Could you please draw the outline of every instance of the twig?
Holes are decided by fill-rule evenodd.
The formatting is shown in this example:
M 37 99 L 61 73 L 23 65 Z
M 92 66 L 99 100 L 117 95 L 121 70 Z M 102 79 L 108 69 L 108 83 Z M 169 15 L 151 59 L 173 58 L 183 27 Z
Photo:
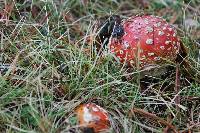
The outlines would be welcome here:
M 167 122 L 171 124 L 172 119 L 171 118 L 171 114 L 168 114 L 167 118 Z M 170 128 L 169 126 L 166 126 L 165 130 L 164 128 L 164 133 L 168 133 Z
M 188 125 L 186 129 L 182 130 L 181 133 L 186 133 L 184 132 L 191 133 L 192 133 L 193 128 L 196 128 L 194 127 L 199 128 L 200 127 L 200 123 L 199 122 L 197 123 L 193 123 L 192 125 Z
M 42 20 L 41 18 L 41 22 L 38 24 L 43 25 L 48 18 L 50 15 L 51 17 L 51 13 L 48 13 Z
M 135 113 L 145 116 L 147 118 L 152 119 L 150 120 L 155 120 L 159 122 L 163 125 L 167 126 L 171 129 L 176 133 L 179 133 L 173 125 L 169 123 L 165 120 L 159 117 L 154 114 L 147 112 L 141 109 L 135 108 L 134 107 L 131 111 L 131 113 Z

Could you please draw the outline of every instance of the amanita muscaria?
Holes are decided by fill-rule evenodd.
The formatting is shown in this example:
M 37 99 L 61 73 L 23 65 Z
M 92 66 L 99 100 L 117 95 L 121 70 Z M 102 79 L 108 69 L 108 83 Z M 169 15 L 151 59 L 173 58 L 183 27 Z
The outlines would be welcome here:
M 141 16 L 138 16 L 132 17 L 126 20 L 121 23 L 121 26 L 123 26 L 123 34 L 116 36 L 117 29 L 122 27 L 115 26 L 113 30 L 113 33 L 110 39 L 109 43 L 109 47 L 112 53 L 114 53 L 119 60 L 123 63 L 125 62 L 130 65 L 137 66 L 138 63 L 141 68 L 142 68 L 149 65 L 162 63 L 163 61 L 167 61 L 174 62 L 179 52 L 180 46 L 180 41 L 177 35 L 176 29 L 165 20 L 159 17 L 158 17 L 151 15 L 145 15 Z
M 97 133 L 108 130 L 110 127 L 110 123 L 108 114 L 106 110 L 105 110 L 101 107 L 93 103 L 86 103 L 88 104 L 83 104 L 77 107 L 76 112 L 79 123 L 79 124 L 82 128 L 84 132 L 92 132 Z

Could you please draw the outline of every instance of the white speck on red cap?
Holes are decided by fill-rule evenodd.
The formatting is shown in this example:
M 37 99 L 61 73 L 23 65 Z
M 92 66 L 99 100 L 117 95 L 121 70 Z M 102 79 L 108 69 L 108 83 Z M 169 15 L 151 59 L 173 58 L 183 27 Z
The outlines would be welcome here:
M 173 33 L 173 37 L 176 37 L 176 33 Z
M 164 46 L 160 46 L 160 49 L 164 50 L 166 48 Z
M 134 39 L 139 40 L 139 37 L 135 36 L 134 35 Z
M 143 58 L 146 58 L 146 56 L 144 55 L 140 56 Z
M 93 117 L 88 108 L 89 107 L 83 107 L 83 118 L 85 122 L 90 123 L 88 122 L 93 121 L 94 118 Z
M 155 54 L 153 53 L 148 53 L 148 56 L 153 56 Z
M 112 44 L 111 47 L 111 49 L 114 49 L 115 48 Z
M 160 57 L 154 57 L 155 62 L 156 61 L 160 60 Z
M 166 30 L 166 27 L 163 27 L 163 30 Z
M 149 24 L 149 22 L 147 18 L 144 19 L 145 24 Z
M 167 36 L 170 36 L 170 33 L 167 33 Z
M 126 50 L 129 46 L 129 43 L 126 41 L 125 40 L 124 45 L 124 46 Z
M 94 107 L 92 107 L 92 109 L 94 112 L 98 112 L 100 110 L 98 108 Z
M 158 34 L 158 35 L 162 36 L 160 35 L 164 35 L 164 32 L 163 31 L 159 31 Z
M 170 28 L 169 27 L 169 31 L 172 31 L 174 29 Z
M 170 47 L 166 50 L 170 51 L 171 49 L 171 47 Z
M 167 45 L 170 44 L 171 41 L 165 41 L 166 46 Z
M 118 51 L 121 53 L 119 54 L 123 54 L 123 50 Z
M 150 45 L 148 44 L 153 44 L 153 39 L 147 39 L 146 42 L 146 44 Z
M 148 26 L 147 28 L 146 26 L 146 32 L 149 33 L 153 32 L 153 28 Z
M 161 22 L 157 22 L 157 23 L 153 25 L 156 27 L 160 27 L 161 26 Z
M 143 27 L 140 25 L 138 25 L 138 29 L 141 29 Z

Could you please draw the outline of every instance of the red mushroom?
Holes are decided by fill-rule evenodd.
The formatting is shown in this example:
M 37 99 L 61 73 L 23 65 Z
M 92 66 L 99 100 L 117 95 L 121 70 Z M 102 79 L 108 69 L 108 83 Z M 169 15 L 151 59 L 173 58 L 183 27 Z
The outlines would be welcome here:
M 89 103 L 87 104 L 83 104 L 81 105 L 76 109 L 77 117 L 79 121 L 80 126 L 83 127 L 83 131 L 87 132 L 92 130 L 94 133 L 98 133 L 109 129 L 110 125 L 108 114 L 106 110 L 105 110 L 101 107 L 93 103 Z
M 122 63 L 126 62 L 130 65 L 136 66 L 138 62 L 141 68 L 153 64 L 158 64 L 165 60 L 171 61 L 175 61 L 176 58 L 179 51 L 180 45 L 180 41 L 177 35 L 176 29 L 162 18 L 150 15 L 143 15 L 145 16 L 140 16 L 132 17 L 129 19 L 122 22 L 124 33 L 123 35 L 119 37 L 111 36 L 110 40 L 109 45 L 111 52 L 115 54 L 119 59 Z M 113 32 L 115 32 L 115 28 L 114 26 Z

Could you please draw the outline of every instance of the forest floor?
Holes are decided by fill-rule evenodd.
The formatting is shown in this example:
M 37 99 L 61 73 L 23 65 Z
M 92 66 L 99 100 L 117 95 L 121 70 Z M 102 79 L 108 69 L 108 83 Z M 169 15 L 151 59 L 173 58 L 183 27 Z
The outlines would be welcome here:
M 200 0 L 135 0 L 40 0 L 7 0 L 5 1 L 0 1 L 0 86 L 0 131 L 12 133 L 38 132 L 45 133 L 74 132 L 79 132 L 77 119 L 74 111 L 76 107 L 82 103 L 94 102 L 107 110 L 110 116 L 112 127 L 109 132 L 121 133 L 164 132 L 175 132 L 188 133 L 200 131 L 200 54 Z M 95 37 L 98 33 L 98 23 L 100 19 L 114 14 L 119 15 L 124 19 L 134 15 L 150 14 L 162 17 L 175 26 L 182 41 L 188 52 L 187 59 L 193 72 L 189 78 L 185 72 L 188 68 L 181 68 L 180 75 L 181 82 L 180 86 L 180 90 L 178 94 L 174 92 L 176 77 L 174 69 L 169 76 L 159 77 L 154 77 L 155 80 L 148 80 L 148 85 L 141 82 L 140 71 L 133 69 L 131 70 L 113 59 L 109 53 L 103 56 L 93 49 L 95 42 Z M 177 105 L 175 101 L 177 94 L 180 98 L 180 104 Z

